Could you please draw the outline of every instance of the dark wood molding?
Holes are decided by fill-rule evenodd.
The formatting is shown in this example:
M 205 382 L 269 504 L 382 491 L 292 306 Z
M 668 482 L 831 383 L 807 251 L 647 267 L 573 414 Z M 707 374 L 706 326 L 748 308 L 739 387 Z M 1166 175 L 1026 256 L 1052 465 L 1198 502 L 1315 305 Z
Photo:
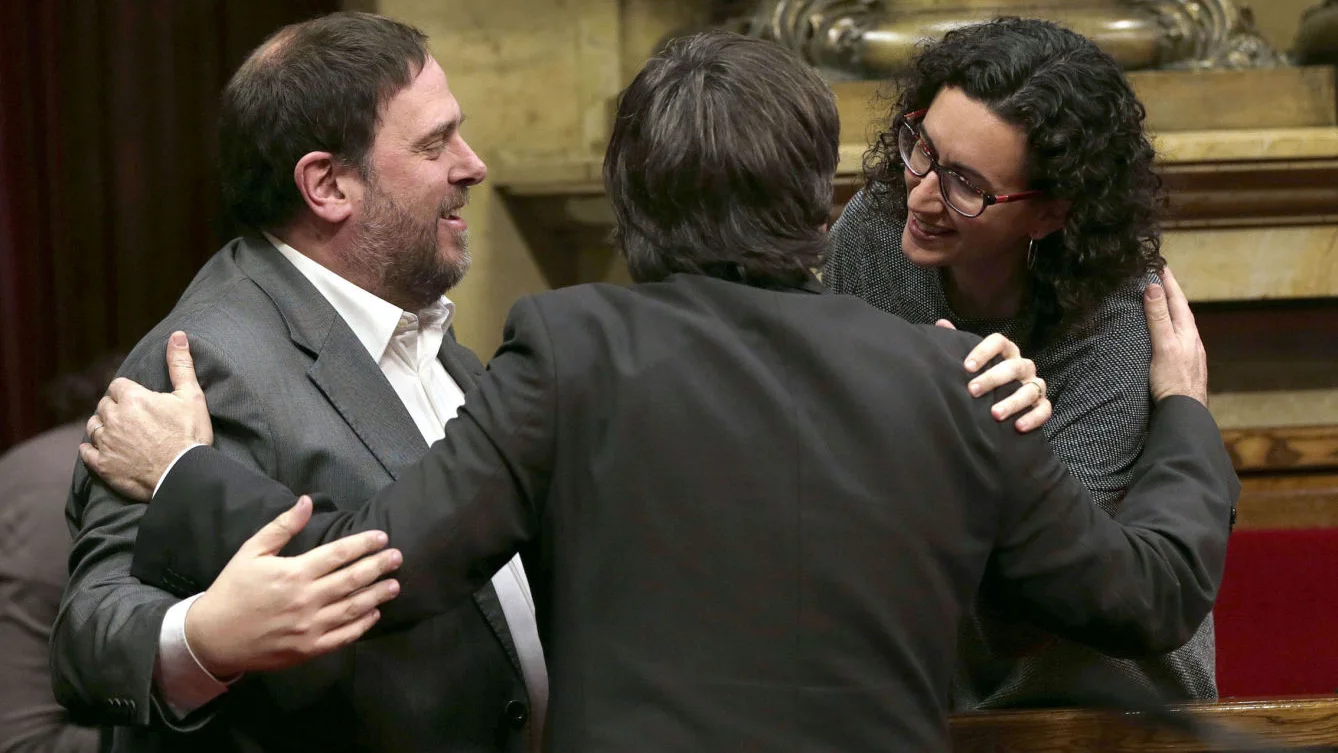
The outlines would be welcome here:
M 1249 530 L 1305 529 L 1338 527 L 1338 473 L 1300 473 L 1275 475 L 1241 474 L 1242 490 L 1238 504 L 1237 531 Z
M 949 723 L 956 753 L 1075 753 L 1093 751 L 1113 753 L 1156 751 L 1205 751 L 1222 749 L 1163 726 L 1155 727 L 1143 722 L 1140 714 L 1120 714 L 1087 710 L 1054 709 L 955 715 Z M 1269 745 L 1338 745 L 1338 698 L 1324 697 L 1192 704 L 1174 708 L 1172 714 L 1188 714 L 1202 723 L 1257 737 Z
M 1268 427 L 1222 430 L 1223 439 L 1237 471 L 1303 471 L 1338 470 L 1338 425 L 1306 427 Z

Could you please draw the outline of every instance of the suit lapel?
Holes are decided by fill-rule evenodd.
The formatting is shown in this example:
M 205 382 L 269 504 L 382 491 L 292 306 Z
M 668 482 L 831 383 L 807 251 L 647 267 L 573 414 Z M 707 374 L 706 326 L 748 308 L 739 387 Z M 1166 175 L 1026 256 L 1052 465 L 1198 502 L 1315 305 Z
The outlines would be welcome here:
M 438 353 L 438 358 L 450 376 L 466 394 L 470 392 L 485 369 L 475 353 L 456 342 L 453 327 L 448 329 Z M 520 658 L 506 620 L 499 598 L 493 586 L 490 582 L 474 593 L 474 598 L 483 615 L 499 640 L 517 673 L 523 676 Z
M 307 374 L 392 478 L 424 456 L 426 446 L 414 421 L 375 362 L 345 322 L 310 282 L 261 236 L 249 236 L 241 242 L 236 261 L 273 302 L 288 326 L 290 339 L 315 359 Z M 471 389 L 484 368 L 472 352 L 457 343 L 451 331 L 438 353 L 444 367 L 466 393 Z M 504 648 L 517 673 L 521 673 L 519 657 L 494 588 L 489 582 L 474 595 L 478 607 Z
M 321 351 L 307 374 L 391 476 L 397 478 L 401 471 L 421 459 L 427 448 L 419 429 L 385 377 L 350 328 L 338 317 Z
M 292 341 L 314 358 L 308 375 L 371 453 L 392 477 L 421 458 L 426 448 L 415 423 L 387 380 L 350 328 L 311 283 L 262 237 L 246 237 L 239 248 L 237 262 L 270 298 L 285 320 Z

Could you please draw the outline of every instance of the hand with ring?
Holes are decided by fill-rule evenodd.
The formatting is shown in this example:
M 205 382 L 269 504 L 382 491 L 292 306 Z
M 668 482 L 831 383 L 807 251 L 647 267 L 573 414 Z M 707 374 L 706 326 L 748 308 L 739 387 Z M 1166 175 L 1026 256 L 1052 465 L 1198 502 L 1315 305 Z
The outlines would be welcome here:
M 86 426 L 89 441 L 80 445 L 80 456 L 86 467 L 119 493 L 133 500 L 148 501 L 163 473 L 180 452 L 195 444 L 212 444 L 213 436 L 205 395 L 196 378 L 186 336 L 179 332 L 172 335 L 166 350 L 167 365 L 174 392 L 156 393 L 129 379 L 119 378 L 113 381 Z
M 1052 414 L 1052 404 L 1048 397 L 1046 381 L 1037 374 L 1035 364 L 1031 359 L 1023 357 L 1017 345 L 1001 334 L 995 333 L 983 339 L 966 357 L 963 368 L 969 373 L 974 374 L 996 357 L 1003 359 L 968 383 L 968 389 L 973 396 L 979 397 L 1012 382 L 1020 382 L 1021 386 L 992 407 L 991 413 L 998 422 L 1020 415 L 1015 422 L 1015 429 L 1024 433 L 1040 429 Z M 935 324 L 940 327 L 956 329 L 947 319 L 940 319 Z

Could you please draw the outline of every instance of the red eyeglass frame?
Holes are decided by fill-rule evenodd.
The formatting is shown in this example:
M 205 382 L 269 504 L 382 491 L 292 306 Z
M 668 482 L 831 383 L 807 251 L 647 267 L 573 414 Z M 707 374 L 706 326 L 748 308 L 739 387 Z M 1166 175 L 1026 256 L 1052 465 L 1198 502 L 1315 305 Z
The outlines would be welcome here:
M 917 127 L 910 122 L 924 116 L 928 109 L 922 109 L 905 114 L 902 119 L 902 125 L 911 128 L 930 158 L 931 162 L 928 172 L 947 172 L 967 187 L 982 197 L 983 203 L 981 212 L 974 215 L 969 215 L 957 208 L 947 199 L 945 190 L 941 188 L 941 192 L 945 193 L 944 200 L 952 209 L 967 218 L 979 217 L 990 205 L 1026 200 L 1045 194 L 1044 190 L 1034 189 L 1008 194 L 992 194 L 978 187 L 964 176 L 948 168 L 943 167 L 939 162 L 937 152 L 933 146 L 925 140 Z

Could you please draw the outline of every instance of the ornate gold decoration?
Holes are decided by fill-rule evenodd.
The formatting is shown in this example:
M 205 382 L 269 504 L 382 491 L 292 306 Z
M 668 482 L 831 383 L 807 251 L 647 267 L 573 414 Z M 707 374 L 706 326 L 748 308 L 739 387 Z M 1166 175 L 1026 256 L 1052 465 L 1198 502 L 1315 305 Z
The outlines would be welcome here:
M 1091 38 L 1127 69 L 1167 68 L 1181 69 L 1270 67 L 1287 63 L 1257 32 L 1249 9 L 1224 0 L 1010 0 L 761 0 L 750 15 L 733 23 L 755 35 L 770 38 L 800 53 L 816 66 L 838 77 L 881 78 L 904 69 L 922 40 L 937 37 L 955 27 L 1007 15 L 1044 18 L 1055 21 Z

